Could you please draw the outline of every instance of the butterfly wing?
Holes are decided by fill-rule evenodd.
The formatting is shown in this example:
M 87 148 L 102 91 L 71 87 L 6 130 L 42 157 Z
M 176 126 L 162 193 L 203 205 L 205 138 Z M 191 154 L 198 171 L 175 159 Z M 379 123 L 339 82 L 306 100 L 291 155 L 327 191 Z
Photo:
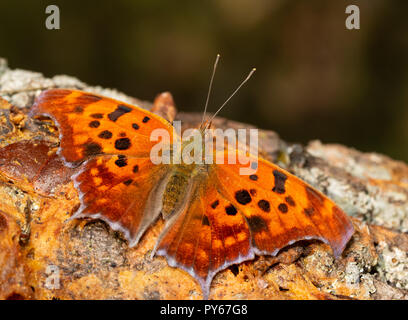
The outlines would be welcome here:
M 208 298 L 209 290 L 212 279 L 217 272 L 226 268 L 230 265 L 254 258 L 254 253 L 250 245 L 250 231 L 243 215 L 238 214 L 231 201 L 223 197 L 211 178 L 203 181 L 198 180 L 194 182 L 189 202 L 180 213 L 175 215 L 167 222 L 161 238 L 157 242 L 155 254 L 166 257 L 170 266 L 182 268 L 199 281 L 203 291 L 204 299 Z
M 130 242 L 131 246 L 136 245 L 142 234 L 161 212 L 161 198 L 164 191 L 164 187 L 169 168 L 163 165 L 153 165 L 150 159 L 150 149 L 156 142 L 150 141 L 150 135 L 154 129 L 164 129 L 171 140 L 173 133 L 172 126 L 162 118 L 141 108 L 111 99 L 80 91 L 70 90 L 54 89 L 43 92 L 33 104 L 31 115 L 49 115 L 59 126 L 61 143 L 59 151 L 68 164 L 73 165 L 84 162 L 79 171 L 74 177 L 75 184 L 80 194 L 81 204 L 80 209 L 70 218 L 87 217 L 104 219 L 113 229 L 122 231 Z
M 204 181 L 197 181 L 197 186 L 191 196 L 191 202 L 173 221 L 169 221 L 163 237 L 159 241 L 157 248 L 157 255 L 166 256 L 170 265 L 182 268 L 198 280 L 202 287 L 204 296 L 208 297 L 210 284 L 214 275 L 219 271 L 233 264 L 252 259 L 256 255 L 276 255 L 280 249 L 297 241 L 307 239 L 318 239 L 330 244 L 336 257 L 340 255 L 354 231 L 351 221 L 331 200 L 302 181 L 298 178 L 266 160 L 258 159 L 258 169 L 255 175 L 241 175 L 239 170 L 242 166 L 238 164 L 227 164 L 227 157 L 224 164 L 212 165 Z
M 80 191 L 81 206 L 70 219 L 86 217 L 95 219 L 99 218 L 105 221 L 115 230 L 121 231 L 129 241 L 129 246 L 132 247 L 136 245 L 143 234 L 160 213 L 163 194 L 168 170 L 165 166 L 153 165 L 149 158 L 127 158 L 120 156 L 101 156 L 88 160 L 83 166 L 81 171 L 73 177 L 76 188 Z
M 157 142 L 150 141 L 152 131 L 159 128 L 165 129 L 168 133 L 171 140 L 173 136 L 172 125 L 162 118 L 146 110 L 123 102 L 93 94 L 75 90 L 57 89 L 52 89 L 44 92 L 37 98 L 31 109 L 31 115 L 43 115 L 50 116 L 58 126 L 61 140 L 60 153 L 68 163 L 76 163 L 96 155 L 107 154 L 114 155 L 118 154 L 139 157 L 148 157 L 151 149 Z
M 282 248 L 299 240 L 318 239 L 330 245 L 336 258 L 340 255 L 354 232 L 354 228 L 348 216 L 331 200 L 326 196 L 295 176 L 266 160 L 259 158 L 257 172 L 252 175 L 240 175 L 241 164 L 231 164 L 217 165 L 215 170 L 220 189 L 225 197 L 229 199 L 245 217 L 251 232 L 253 245 L 257 254 L 270 254 L 274 255 Z

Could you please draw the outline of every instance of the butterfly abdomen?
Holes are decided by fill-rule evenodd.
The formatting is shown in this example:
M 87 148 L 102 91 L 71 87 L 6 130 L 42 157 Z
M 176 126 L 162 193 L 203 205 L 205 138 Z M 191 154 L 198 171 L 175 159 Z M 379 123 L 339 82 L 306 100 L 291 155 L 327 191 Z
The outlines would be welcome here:
M 174 172 L 169 179 L 167 183 L 163 197 L 162 204 L 162 210 L 163 218 L 165 219 L 174 213 L 183 203 L 186 198 L 188 191 L 189 187 L 189 183 L 193 170 L 192 166 L 186 166 L 180 165 Z

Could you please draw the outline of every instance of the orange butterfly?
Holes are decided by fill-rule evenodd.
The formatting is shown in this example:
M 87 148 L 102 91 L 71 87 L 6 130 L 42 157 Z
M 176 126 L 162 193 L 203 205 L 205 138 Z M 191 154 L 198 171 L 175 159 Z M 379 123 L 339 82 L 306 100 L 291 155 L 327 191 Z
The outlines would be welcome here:
M 155 114 L 133 105 L 89 93 L 73 90 L 53 89 L 42 93 L 35 102 L 32 109 L 32 115 L 49 115 L 59 127 L 61 142 L 59 152 L 70 166 L 81 164 L 81 169 L 73 178 L 80 195 L 81 205 L 72 218 L 98 218 L 107 222 L 112 229 L 121 231 L 129 241 L 130 247 L 136 246 L 144 233 L 161 214 L 166 223 L 153 254 L 165 256 L 170 266 L 182 268 L 198 280 L 203 290 L 204 297 L 208 298 L 211 281 L 215 274 L 231 265 L 254 259 L 255 255 L 276 255 L 280 249 L 297 241 L 307 239 L 318 239 L 330 245 L 336 257 L 340 255 L 354 231 L 353 225 L 345 213 L 324 195 L 290 173 L 263 159 L 257 159 L 258 165 L 256 174 L 240 175 L 240 164 L 188 164 L 153 164 L 150 158 L 150 150 L 156 142 L 149 141 L 152 131 L 159 128 L 166 130 L 172 139 L 174 134 L 172 124 Z

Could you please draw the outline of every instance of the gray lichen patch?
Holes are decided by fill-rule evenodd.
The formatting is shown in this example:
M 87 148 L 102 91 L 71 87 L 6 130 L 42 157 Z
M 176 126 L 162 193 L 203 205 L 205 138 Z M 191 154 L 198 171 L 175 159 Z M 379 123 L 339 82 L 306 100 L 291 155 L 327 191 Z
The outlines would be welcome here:
M 390 247 L 387 243 L 382 241 L 379 244 L 377 248 L 379 252 L 378 270 L 380 278 L 395 287 L 401 289 L 408 290 L 408 257 L 407 252 L 403 251 L 396 247 Z
M 1 75 L 0 80 L 0 89 L 2 93 L 7 94 L 11 94 L 24 91 L 45 89 L 53 86 L 52 80 L 44 77 L 41 73 L 23 70 L 19 69 L 13 70 L 7 70 Z
M 116 233 L 109 228 L 104 222 L 98 220 L 88 223 L 82 228 L 78 225 L 69 229 L 69 238 L 75 240 L 65 244 L 71 253 L 70 256 L 63 255 L 62 252 L 67 250 L 61 250 L 58 254 L 59 266 L 67 275 L 71 275 L 75 278 L 79 278 L 96 272 L 101 270 L 107 271 L 118 267 L 122 267 L 128 264 L 125 253 L 127 248 L 125 241 L 115 235 Z
M 150 103 L 141 101 L 124 94 L 114 89 L 109 89 L 98 86 L 91 86 L 77 79 L 77 78 L 65 75 L 58 75 L 51 78 L 45 78 L 42 73 L 18 69 L 11 70 L 7 66 L 6 59 L 0 58 L 0 96 L 7 100 L 14 105 L 20 108 L 22 108 L 30 106 L 36 97 L 44 90 L 55 88 L 65 88 L 76 89 L 94 93 L 113 98 L 122 101 L 138 105 L 145 108 L 149 107 Z

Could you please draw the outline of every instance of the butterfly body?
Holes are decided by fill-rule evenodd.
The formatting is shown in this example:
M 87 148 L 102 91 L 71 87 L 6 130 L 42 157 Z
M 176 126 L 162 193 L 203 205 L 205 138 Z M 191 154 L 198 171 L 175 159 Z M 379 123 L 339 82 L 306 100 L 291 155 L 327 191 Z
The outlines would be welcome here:
M 248 158 L 251 163 L 257 161 L 257 172 L 250 175 L 242 175 L 240 163 L 229 163 L 226 150 L 214 150 L 214 155 L 220 155 L 225 161 L 210 164 L 191 162 L 188 156 L 178 163 L 153 163 L 150 152 L 155 145 L 151 138 L 155 128 L 167 132 L 171 141 L 180 139 L 170 123 L 157 115 L 138 107 L 108 98 L 75 90 L 54 89 L 43 92 L 36 100 L 32 108 L 32 115 L 49 115 L 58 126 L 61 140 L 59 152 L 68 165 L 82 165 L 73 178 L 74 184 L 79 192 L 81 206 L 71 219 L 80 218 L 102 219 L 108 223 L 112 229 L 121 231 L 129 242 L 130 247 L 136 246 L 145 232 L 161 215 L 166 222 L 152 253 L 166 258 L 170 266 L 182 268 L 198 280 L 203 290 L 204 297 L 208 298 L 211 281 L 217 273 L 231 265 L 252 259 L 257 255 L 275 255 L 286 246 L 300 240 L 318 239 L 330 245 L 336 257 L 340 256 L 354 231 L 353 225 L 345 213 L 330 199 L 295 176 L 267 160 Z M 188 147 L 187 141 L 181 141 L 180 150 L 182 154 Z M 173 153 L 177 146 L 172 143 L 169 150 Z
M 188 192 L 190 183 L 192 179 L 197 175 L 197 168 L 195 164 L 186 165 L 182 164 L 177 165 L 173 165 L 173 170 L 167 183 L 163 196 L 162 205 L 163 203 L 162 211 L 162 215 L 164 219 L 166 219 L 179 209 L 183 204 L 188 196 Z

